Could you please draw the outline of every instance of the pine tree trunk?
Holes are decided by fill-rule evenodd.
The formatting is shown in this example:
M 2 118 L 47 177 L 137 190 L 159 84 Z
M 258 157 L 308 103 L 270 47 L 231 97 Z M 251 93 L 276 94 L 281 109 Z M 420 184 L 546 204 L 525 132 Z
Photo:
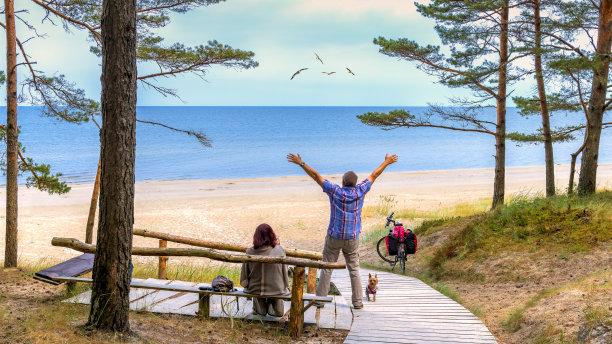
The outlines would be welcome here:
M 497 116 L 496 121 L 496 144 L 494 188 L 492 208 L 496 208 L 504 203 L 505 189 L 505 150 L 506 128 L 506 92 L 507 74 L 508 52 L 508 22 L 509 14 L 508 1 L 504 1 L 504 6 L 501 10 L 500 27 L 500 57 L 499 61 L 500 65 L 498 83 L 498 91 L 496 109 Z
M 584 148 L 584 141 L 583 143 L 576 152 L 575 152 L 570 155 L 571 157 L 570 168 L 568 186 L 568 195 L 572 195 L 574 192 L 574 182 L 577 158 Z
M 612 0 L 602 0 L 600 4 L 597 44 L 596 48 L 597 62 L 594 68 L 593 78 L 591 92 L 588 107 L 587 123 L 588 129 L 586 133 L 585 146 L 582 155 L 579 179 L 577 190 L 580 195 L 593 194 L 596 190 L 596 177 L 597 173 L 599 148 L 607 90 L 612 32 L 611 22 L 612 12 Z
M 101 162 L 99 159 L 92 194 L 90 202 L 90 207 L 88 215 L 88 218 L 86 226 L 86 235 L 85 242 L 89 244 L 93 243 L 93 228 L 95 219 L 95 215 L 98 207 L 98 201 L 100 189 L 101 164 Z
M 90 313 L 87 327 L 116 332 L 129 332 L 128 312 L 129 308 L 129 291 L 133 220 L 134 220 L 135 145 L 136 109 L 136 0 L 104 0 L 101 22 L 102 40 L 102 95 L 101 99 L 103 123 L 101 133 L 101 173 L 100 210 L 97 235 L 97 246 L 93 272 L 93 281 Z
M 18 151 L 19 147 L 18 140 L 17 109 L 17 88 L 16 39 L 14 5 L 14 0 L 5 0 L 4 4 L 6 32 L 7 80 L 7 97 L 6 154 L 6 228 L 5 252 L 4 267 L 16 267 L 18 255 L 18 162 Z
M 535 78 L 537 83 L 538 95 L 540 102 L 540 110 L 542 121 L 542 132 L 544 141 L 545 161 L 545 173 L 546 197 L 555 196 L 554 158 L 553 153 L 553 146 L 550 128 L 550 118 L 549 114 L 542 69 L 541 46 L 541 25 L 540 8 L 541 4 L 540 0 L 534 0 L 534 38 L 535 42 L 534 51 Z

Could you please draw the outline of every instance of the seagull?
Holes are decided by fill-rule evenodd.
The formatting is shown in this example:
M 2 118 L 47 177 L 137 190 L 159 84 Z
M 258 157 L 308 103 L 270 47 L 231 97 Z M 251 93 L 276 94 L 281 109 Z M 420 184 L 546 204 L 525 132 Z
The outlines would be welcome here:
M 348 72 L 349 73 L 353 75 L 354 77 L 355 75 L 352 71 L 352 70 L 347 67 L 345 67 Z
M 316 52 L 314 53 L 315 55 L 317 60 L 321 62 L 321 64 L 325 64 L 324 63 L 318 54 Z
M 302 68 L 300 69 L 293 74 L 290 79 L 291 80 L 295 79 L 293 78 L 295 77 L 303 71 L 309 69 L 307 68 Z
M 336 73 L 337 72 L 321 72 L 324 74 L 328 74 L 326 75 L 330 76 Z

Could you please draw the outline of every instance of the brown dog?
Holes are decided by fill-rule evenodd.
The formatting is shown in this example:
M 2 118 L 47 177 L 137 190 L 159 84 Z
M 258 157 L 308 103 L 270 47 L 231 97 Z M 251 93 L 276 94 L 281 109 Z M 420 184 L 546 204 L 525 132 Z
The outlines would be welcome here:
M 379 281 L 376 273 L 373 277 L 370 273 L 368 279 L 368 284 L 365 291 L 366 295 L 367 301 L 370 301 L 370 295 L 372 295 L 372 302 L 375 302 L 376 300 L 377 286 Z

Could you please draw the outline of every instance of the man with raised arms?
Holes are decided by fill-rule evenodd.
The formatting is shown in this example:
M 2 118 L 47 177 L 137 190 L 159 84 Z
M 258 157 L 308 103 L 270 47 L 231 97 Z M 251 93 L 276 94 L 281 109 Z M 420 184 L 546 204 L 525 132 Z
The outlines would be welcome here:
M 320 185 L 329 198 L 330 204 L 330 219 L 323 251 L 323 260 L 327 262 L 337 262 L 340 252 L 343 253 L 351 281 L 352 293 L 352 304 L 355 309 L 361 309 L 363 305 L 363 291 L 360 279 L 358 250 L 359 244 L 359 235 L 361 231 L 361 215 L 365 196 L 376 179 L 381 175 L 385 168 L 398 160 L 398 156 L 394 154 L 387 154 L 382 164 L 375 169 L 366 179 L 359 183 L 356 173 L 352 171 L 346 172 L 342 178 L 342 186 L 337 185 L 324 178 L 314 169 L 303 161 L 299 154 L 288 154 L 286 159 L 290 162 L 300 166 L 316 183 Z M 319 283 L 317 287 L 317 295 L 326 297 L 330 289 L 331 269 L 323 269 L 320 274 Z

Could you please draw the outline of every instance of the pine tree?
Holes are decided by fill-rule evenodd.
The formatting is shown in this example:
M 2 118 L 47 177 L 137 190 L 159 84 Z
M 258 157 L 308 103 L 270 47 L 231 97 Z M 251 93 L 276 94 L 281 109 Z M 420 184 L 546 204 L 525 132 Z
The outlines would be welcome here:
M 599 148 L 601 133 L 603 126 L 603 119 L 605 111 L 610 106 L 610 101 L 607 97 L 609 74 L 610 57 L 612 41 L 612 0 L 601 0 L 598 9 L 599 15 L 597 29 L 597 41 L 595 49 L 595 53 L 592 59 L 593 71 L 592 75 L 591 90 L 588 106 L 587 123 L 588 128 L 586 132 L 582 156 L 578 187 L 578 193 L 583 195 L 595 193 L 596 189 L 596 179 L 598 163 Z
M 130 331 L 128 314 L 129 308 L 130 274 L 134 204 L 136 125 L 136 90 L 137 78 L 136 43 L 137 39 L 136 20 L 136 5 L 134 0 L 104 0 L 101 22 L 102 62 L 102 96 L 101 169 L 100 211 L 96 252 L 93 271 L 93 281 L 90 313 L 87 328 L 126 333 Z
M 546 100 L 550 114 L 557 111 L 566 112 L 583 112 L 586 124 L 551 129 L 551 142 L 574 140 L 576 132 L 585 131 L 584 139 L 581 145 L 571 156 L 568 192 L 573 193 L 575 171 L 577 158 L 582 152 L 591 138 L 598 137 L 601 130 L 612 124 L 603 122 L 603 113 L 611 106 L 608 100 L 596 109 L 601 110 L 596 117 L 600 120 L 590 121 L 592 115 L 588 104 L 593 101 L 592 90 L 595 81 L 609 83 L 596 77 L 598 68 L 605 68 L 605 64 L 598 63 L 600 59 L 595 42 L 595 37 L 601 34 L 598 23 L 601 19 L 600 5 L 604 3 L 587 0 L 571 1 L 556 1 L 548 0 L 541 3 L 545 13 L 542 17 L 541 34 L 542 38 L 540 51 L 545 62 L 544 68 L 548 84 L 555 90 L 546 95 Z M 525 98 L 515 96 L 514 101 L 524 114 L 534 114 L 540 111 L 539 104 L 541 97 Z M 529 134 L 521 133 L 509 133 L 509 138 L 521 142 L 544 142 L 543 129 L 536 133 Z M 533 46 L 533 41 L 530 41 L 532 29 L 518 26 L 514 35 L 521 41 L 526 41 Z M 598 141 L 589 143 L 594 150 L 598 150 L 599 145 Z M 590 169 L 592 179 L 596 176 L 596 165 Z M 529 24 L 534 18 L 528 14 L 523 17 Z M 599 96 L 599 102 L 607 96 L 604 90 Z M 597 135 L 591 135 L 588 131 L 595 131 Z
M 523 115 L 539 114 L 542 122 L 541 133 L 541 142 L 543 143 L 545 155 L 545 184 L 546 196 L 550 197 L 555 195 L 555 184 L 554 163 L 553 142 L 550 123 L 550 113 L 544 77 L 543 62 L 543 56 L 546 52 L 542 46 L 542 22 L 541 13 L 544 9 L 544 3 L 540 0 L 531 0 L 522 5 L 526 7 L 522 13 L 522 23 L 515 28 L 513 36 L 517 37 L 517 40 L 525 44 L 524 50 L 531 52 L 533 56 L 534 64 L 533 72 L 537 87 L 537 96 L 533 98 L 515 97 L 513 99 Z
M 241 68 L 252 68 L 257 66 L 253 52 L 233 48 L 213 40 L 206 45 L 187 47 L 179 43 L 168 46 L 163 45 L 163 38 L 151 33 L 152 29 L 169 25 L 171 13 L 184 13 L 196 7 L 217 4 L 221 0 L 137 0 L 138 49 L 137 54 L 138 61 L 143 64 L 153 64 L 161 68 L 159 72 L 139 76 L 140 82 L 166 96 L 178 96 L 175 90 L 163 87 L 156 81 L 166 77 L 177 76 L 188 73 L 203 77 L 207 69 L 213 65 Z M 28 40 L 22 41 L 15 35 L 15 40 L 19 57 L 23 60 L 16 65 L 25 67 L 23 87 L 19 97 L 25 102 L 43 106 L 43 113 L 48 116 L 72 123 L 78 124 L 95 121 L 101 110 L 99 101 L 87 98 L 85 92 L 60 73 L 49 77 L 36 68 L 36 64 L 27 48 Z M 92 43 L 90 50 L 101 57 L 101 39 L 100 24 L 102 9 L 102 1 L 46 0 L 30 0 L 47 11 L 43 20 L 54 24 L 58 18 L 67 31 L 74 28 L 87 30 Z M 25 154 L 25 147 L 18 143 L 18 170 L 26 175 L 26 186 L 53 193 L 67 193 L 71 188 L 61 179 L 62 173 L 52 173 L 50 165 L 36 162 Z M 152 121 L 136 120 L 147 125 L 156 125 L 194 137 L 204 146 L 210 146 L 210 140 L 200 131 L 178 129 L 166 124 Z M 97 193 L 94 189 L 86 231 L 88 242 L 92 241 L 93 222 L 97 205 Z M 19 19 L 35 38 L 44 38 L 26 15 L 28 11 L 19 11 L 21 16 Z M 16 258 L 17 246 L 16 240 L 12 240 L 6 244 L 7 251 L 13 252 Z M 17 217 L 16 207 L 7 208 L 7 220 Z M 0 139 L 7 139 L 7 127 L 0 124 Z M 16 204 L 17 191 L 13 192 L 7 189 L 7 199 L 14 199 Z M 16 239 L 17 227 L 16 219 L 10 231 Z M 0 167 L 6 168 L 7 162 L 0 159 Z M 0 22 L 0 26 L 7 30 L 7 24 Z M 2 73 L 0 80 L 6 79 Z M 97 172 L 96 179 L 101 178 Z
M 509 9 L 511 5 L 508 0 L 466 1 L 434 0 L 426 5 L 416 4 L 420 14 L 436 21 L 435 29 L 446 49 L 431 45 L 422 45 L 404 38 L 396 39 L 377 38 L 373 42 L 380 46 L 380 53 L 418 63 L 419 68 L 428 74 L 437 77 L 440 83 L 452 88 L 466 88 L 473 92 L 474 99 L 451 99 L 452 107 L 430 105 L 429 109 L 424 115 L 415 115 L 403 110 L 395 110 L 388 113 L 370 112 L 357 117 L 364 123 L 385 128 L 410 127 L 430 127 L 451 130 L 480 133 L 490 135 L 495 139 L 495 172 L 492 208 L 504 203 L 505 183 L 505 157 L 507 85 L 518 78 L 519 74 L 510 69 L 511 62 L 524 56 L 515 53 L 509 45 Z M 483 115 L 483 109 L 493 106 L 496 110 L 496 117 L 494 121 Z
M 17 240 L 18 196 L 18 136 L 17 113 L 17 69 L 16 46 L 15 38 L 16 34 L 14 4 L 14 0 L 4 0 L 4 8 L 6 27 L 6 49 L 7 73 L 6 71 L 7 93 L 6 148 L 6 173 L 7 177 L 6 188 L 7 195 L 6 200 L 6 239 L 4 267 L 13 267 L 17 266 Z

